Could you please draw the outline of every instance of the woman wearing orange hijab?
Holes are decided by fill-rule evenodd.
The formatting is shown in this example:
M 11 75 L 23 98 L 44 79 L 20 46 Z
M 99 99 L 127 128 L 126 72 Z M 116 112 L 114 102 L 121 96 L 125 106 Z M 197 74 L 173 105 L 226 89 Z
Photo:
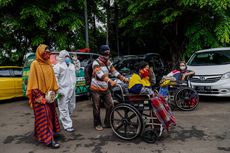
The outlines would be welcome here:
M 56 111 L 56 104 L 55 104 L 53 99 L 50 100 L 50 96 L 46 96 L 50 94 L 55 94 L 58 89 L 58 85 L 57 84 L 52 66 L 49 61 L 50 56 L 50 52 L 47 45 L 41 44 L 37 47 L 36 54 L 36 58 L 31 64 L 29 77 L 26 95 L 29 97 L 29 102 L 30 106 L 34 109 L 35 123 L 34 134 L 36 139 L 40 142 L 41 142 L 53 148 L 59 148 L 60 146 L 59 144 L 54 141 L 54 132 L 58 132 L 60 131 L 60 127 Z

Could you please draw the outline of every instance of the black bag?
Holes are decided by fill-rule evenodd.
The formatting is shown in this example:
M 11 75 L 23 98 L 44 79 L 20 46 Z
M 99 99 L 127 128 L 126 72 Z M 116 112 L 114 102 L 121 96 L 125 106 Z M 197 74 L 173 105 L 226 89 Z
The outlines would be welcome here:
M 92 67 L 94 60 L 93 60 L 89 61 L 89 62 L 86 66 L 84 70 L 84 74 L 86 85 L 90 85 L 91 83 L 92 76 L 93 72 L 93 68 Z M 97 60 L 96 61 L 100 64 Z

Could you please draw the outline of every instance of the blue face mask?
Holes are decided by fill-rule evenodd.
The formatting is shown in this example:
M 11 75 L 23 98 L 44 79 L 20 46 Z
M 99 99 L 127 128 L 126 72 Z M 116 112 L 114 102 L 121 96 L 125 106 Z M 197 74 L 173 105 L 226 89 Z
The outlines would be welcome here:
M 71 63 L 71 59 L 68 57 L 66 57 L 65 60 L 66 64 L 70 65 L 69 64 Z

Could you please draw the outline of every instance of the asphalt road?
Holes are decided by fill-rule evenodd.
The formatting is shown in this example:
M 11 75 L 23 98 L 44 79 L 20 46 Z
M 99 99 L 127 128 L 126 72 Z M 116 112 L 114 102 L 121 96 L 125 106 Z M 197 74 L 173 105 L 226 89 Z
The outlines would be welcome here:
M 173 111 L 177 119 L 177 126 L 171 129 L 169 135 L 165 134 L 154 144 L 149 144 L 145 142 L 139 137 L 131 141 L 122 140 L 115 136 L 110 128 L 99 132 L 94 130 L 92 122 L 92 104 L 90 101 L 82 99 L 77 103 L 77 108 L 73 116 L 75 131 L 74 133 L 67 133 L 62 130 L 60 134 L 56 136 L 61 145 L 61 148 L 54 150 L 47 147 L 39 143 L 33 139 L 33 134 L 34 122 L 33 111 L 27 106 L 27 100 L 20 100 L 8 102 L 1 102 L 0 107 L 0 153 L 49 153 L 70 153 L 74 152 L 81 153 L 223 153 L 230 152 L 230 98 L 202 98 L 200 104 L 196 110 L 184 112 L 182 111 Z M 101 115 L 104 119 L 104 108 Z

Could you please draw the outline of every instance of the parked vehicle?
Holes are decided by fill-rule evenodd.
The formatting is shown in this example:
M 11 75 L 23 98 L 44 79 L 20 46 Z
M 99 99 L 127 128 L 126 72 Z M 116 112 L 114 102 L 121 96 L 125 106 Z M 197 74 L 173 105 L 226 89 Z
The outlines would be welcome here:
M 213 96 L 230 97 L 230 47 L 228 48 L 217 48 L 202 50 L 195 52 L 190 58 L 187 63 L 188 69 L 195 71 L 195 75 L 191 78 L 191 84 L 194 89 L 196 89 L 199 94 L 200 95 L 209 96 Z
M 169 71 L 164 62 L 164 61 L 160 55 L 161 54 L 155 53 L 147 53 L 142 55 L 144 60 L 145 61 L 149 63 L 150 62 L 154 63 L 153 64 L 154 74 L 155 72 L 156 78 L 156 84 L 158 84 L 164 75 L 168 74 Z
M 4 100 L 18 97 L 22 97 L 22 68 L 17 66 L 0 66 L 0 100 Z
M 24 62 L 25 60 L 24 65 L 22 71 L 23 71 L 22 76 L 22 88 L 23 96 L 26 96 L 26 89 L 28 81 L 29 72 L 30 68 L 30 66 L 32 62 L 35 58 L 35 53 L 27 53 L 24 58 Z
M 75 89 L 76 96 L 88 95 L 88 90 L 89 86 L 87 84 L 86 86 L 84 75 L 84 68 L 88 63 L 91 60 L 96 59 L 99 55 L 94 53 L 90 53 L 74 52 L 69 52 L 71 57 L 78 55 L 77 56 L 80 61 L 81 65 L 81 66 L 80 70 L 76 72 L 76 91 Z M 26 56 L 25 61 L 25 63 L 23 69 L 23 93 L 24 97 L 26 93 L 26 88 L 28 80 L 29 74 L 30 65 L 35 58 L 35 54 L 34 53 L 30 53 L 30 54 Z M 50 57 L 50 61 L 53 65 L 57 63 L 59 52 L 52 52 L 51 56 Z
M 134 65 L 139 62 L 144 61 L 149 62 L 147 63 L 151 62 L 153 63 L 154 71 L 154 72 L 156 76 L 156 83 L 158 84 L 162 77 L 162 76 L 167 74 L 168 72 L 163 61 L 163 60 L 159 54 L 155 53 L 146 53 L 148 54 L 138 55 L 126 55 L 119 58 L 121 59 L 114 63 L 114 67 L 121 73 L 127 77 L 130 77 L 135 70 L 135 69 Z

